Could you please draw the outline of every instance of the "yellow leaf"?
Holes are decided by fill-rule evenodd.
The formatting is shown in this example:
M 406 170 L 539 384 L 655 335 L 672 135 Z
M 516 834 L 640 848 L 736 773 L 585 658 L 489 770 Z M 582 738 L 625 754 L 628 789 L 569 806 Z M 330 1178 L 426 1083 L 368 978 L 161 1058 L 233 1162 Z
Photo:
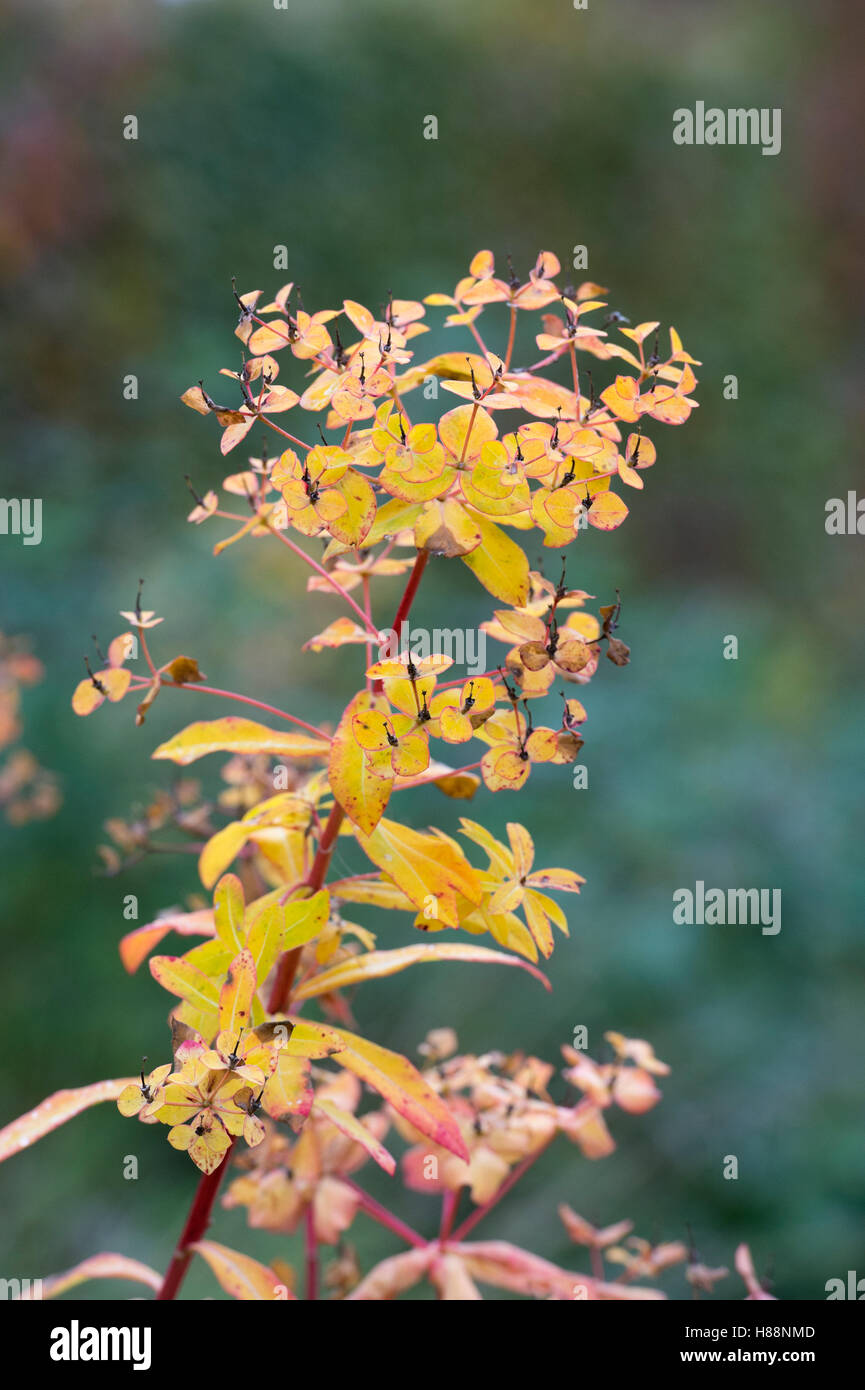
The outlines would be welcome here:
M 206 1012 L 212 1011 L 215 1015 L 218 1008 L 219 998 L 217 987 L 198 967 L 181 957 L 159 956 L 151 958 L 150 964 L 151 974 L 167 991 L 190 1003 L 196 1008 Z
M 313 1092 L 310 1082 L 310 1060 L 306 1057 L 291 1055 L 287 1048 L 280 1049 L 276 1070 L 269 1076 L 262 1095 L 262 1106 L 266 1113 L 274 1120 L 300 1124 L 309 1113 L 313 1099 Z M 325 1055 L 330 1055 L 331 1049 Z
M 433 1090 L 407 1059 L 365 1039 L 341 1029 L 329 1028 L 330 1032 L 343 1041 L 346 1050 L 337 1053 L 339 1065 L 352 1071 L 380 1094 L 417 1129 L 433 1141 L 467 1162 L 469 1156 L 456 1120 L 444 1101 Z
M 245 1301 L 276 1301 L 295 1300 L 295 1296 L 272 1270 L 252 1258 L 215 1242 L 205 1240 L 192 1243 L 189 1248 L 193 1249 L 205 1259 L 223 1289 L 235 1299 Z
M 245 934 L 245 908 L 243 888 L 239 879 L 234 874 L 226 874 L 217 885 L 214 894 L 214 905 L 213 918 L 216 935 L 233 956 L 243 949 Z
M 219 1001 L 219 1032 L 228 1031 L 235 1035 L 242 1033 L 249 1026 L 252 1002 L 257 983 L 255 962 L 249 950 L 244 949 L 232 962 L 229 968 L 228 977 L 220 992 Z
M 198 863 L 199 876 L 204 887 L 211 888 L 219 877 L 234 859 L 247 840 L 250 828 L 237 821 L 224 827 L 211 837 L 202 851 Z
M 459 961 L 469 963 L 485 963 L 518 966 L 540 980 L 548 990 L 552 988 L 544 975 L 525 961 L 487 948 L 466 943 L 430 943 L 384 951 L 376 951 L 344 960 L 301 984 L 293 993 L 293 1002 L 331 992 L 370 979 L 389 976 L 417 963 Z
M 465 404 L 445 413 L 439 421 L 439 436 L 445 446 L 457 460 L 469 460 L 479 455 L 483 444 L 497 438 L 498 430 L 492 417 L 482 406 Z
M 610 491 L 606 491 L 598 494 L 594 499 L 587 514 L 589 523 L 598 529 L 609 530 L 617 528 L 624 520 L 628 514 L 628 507 L 617 494 Z
M 337 517 L 328 520 L 328 530 L 333 537 L 345 544 L 354 547 L 360 546 L 368 535 L 376 515 L 376 497 L 368 478 L 350 468 L 335 486 L 347 507 Z
M 272 730 L 256 722 L 239 717 L 229 716 L 216 720 L 195 722 L 158 747 L 151 756 L 155 759 L 165 759 L 185 766 L 210 753 L 223 752 L 246 755 L 265 754 L 277 755 L 292 759 L 327 756 L 330 746 L 324 741 L 300 734 Z
M 457 501 L 450 499 L 436 499 L 426 503 L 424 510 L 415 527 L 415 539 L 418 549 L 449 558 L 466 555 L 476 549 L 481 542 L 481 533 L 468 511 Z
M 292 901 L 286 905 L 284 911 L 285 929 L 279 948 L 284 951 L 291 950 L 304 945 L 318 936 L 328 921 L 330 906 L 329 891 L 321 890 L 310 897 Z
M 423 509 L 423 503 L 406 503 L 403 499 L 396 497 L 380 506 L 375 520 L 366 538 L 366 546 L 371 547 L 383 539 L 388 538 L 414 526 Z
M 358 841 L 372 861 L 397 884 L 416 907 L 423 910 L 437 903 L 435 919 L 445 926 L 457 927 L 459 921 L 456 900 L 458 892 L 475 904 L 481 901 L 481 886 L 476 873 L 457 846 L 431 835 L 427 835 L 383 818 L 370 836 L 357 832 Z
M 347 815 L 362 832 L 369 833 L 374 831 L 389 800 L 393 784 L 392 778 L 378 776 L 372 770 L 365 754 L 356 739 L 353 726 L 354 716 L 379 707 L 387 710 L 387 703 L 363 690 L 355 696 L 346 708 L 331 743 L 328 777 L 334 796 Z
M 253 959 L 258 980 L 264 981 L 272 968 L 281 949 L 281 943 L 285 927 L 285 909 L 277 903 L 272 903 L 255 917 L 249 928 L 247 940 L 247 947 Z
M 342 901 L 372 905 L 386 909 L 409 911 L 413 910 L 414 904 L 396 885 L 386 880 L 369 879 L 359 875 L 332 882 L 329 886 L 334 898 Z
M 469 567 L 483 586 L 495 597 L 515 607 L 523 607 L 529 600 L 529 563 L 522 549 L 498 526 L 480 513 L 467 509 L 481 533 L 481 543 L 476 549 L 460 558 Z
M 317 1097 L 313 1103 L 313 1109 L 322 1114 L 343 1134 L 361 1146 L 378 1165 L 391 1175 L 396 1171 L 396 1161 L 387 1149 L 355 1115 L 342 1109 L 325 1097 Z

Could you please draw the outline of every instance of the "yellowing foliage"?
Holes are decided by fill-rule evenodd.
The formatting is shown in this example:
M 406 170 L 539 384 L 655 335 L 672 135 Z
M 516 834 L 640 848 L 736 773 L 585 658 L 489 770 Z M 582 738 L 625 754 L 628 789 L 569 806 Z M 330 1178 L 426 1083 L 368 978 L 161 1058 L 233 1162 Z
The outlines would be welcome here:
M 615 1060 L 601 1063 L 567 1047 L 564 1080 L 580 1092 L 573 1104 L 552 1099 L 553 1066 L 529 1054 L 459 1056 L 450 1029 L 433 1030 L 422 1048 L 422 1066 L 353 1031 L 352 996 L 359 985 L 433 962 L 516 966 L 550 986 L 535 964 L 570 927 L 554 893 L 577 894 L 585 880 L 571 867 L 537 868 L 531 833 L 514 818 L 501 841 L 477 819 L 461 819 L 461 836 L 488 861 L 478 868 L 452 836 L 405 822 L 429 818 L 438 792 L 460 800 L 520 789 L 537 766 L 551 795 L 560 794 L 580 753 L 588 708 L 566 690 L 592 682 L 604 653 L 617 668 L 627 665 L 619 596 L 592 613 L 587 592 L 550 578 L 528 562 L 539 546 L 565 552 L 623 524 L 658 454 L 644 428 L 685 423 L 695 406 L 695 360 L 672 328 L 664 357 L 657 322 L 616 329 L 601 285 L 563 285 L 558 257 L 543 250 L 523 278 L 482 249 L 452 292 L 389 301 L 379 317 L 355 300 L 309 312 L 291 282 L 263 305 L 261 291 L 235 292 L 242 366 L 222 369 L 219 403 L 201 383 L 183 393 L 184 404 L 218 423 L 223 456 L 262 429 L 279 440 L 276 454 L 250 456 L 215 489 L 193 494 L 192 525 L 231 523 L 213 550 L 220 557 L 240 543 L 278 545 L 309 567 L 307 652 L 336 651 L 347 677 L 337 727 L 320 727 L 256 697 L 206 685 L 195 656 L 155 660 L 147 643 L 162 620 L 136 601 L 103 661 L 73 691 L 73 710 L 83 716 L 135 693 L 139 725 L 165 689 L 246 705 L 244 713 L 193 721 L 155 749 L 152 758 L 183 768 L 211 754 L 224 755 L 223 788 L 214 801 L 185 777 L 133 822 L 112 821 L 104 857 L 109 872 L 167 845 L 157 837 L 178 834 L 197 857 L 199 883 L 208 894 L 127 933 L 120 946 L 130 972 L 148 958 L 152 978 L 172 997 L 170 1058 L 145 1075 L 57 1094 L 0 1133 L 2 1158 L 98 1100 L 115 1099 L 122 1116 L 167 1128 L 168 1143 L 198 1166 L 202 1182 L 159 1298 L 174 1298 L 192 1253 L 200 1255 L 230 1297 L 261 1302 L 293 1297 L 294 1273 L 278 1258 L 272 1268 L 204 1237 L 217 1187 L 234 1157 L 239 1169 L 224 1202 L 247 1209 L 250 1224 L 284 1234 L 305 1226 L 308 1297 L 315 1297 L 318 1244 L 339 1247 L 326 1278 L 335 1298 L 387 1299 L 427 1277 L 441 1299 L 475 1301 L 483 1284 L 546 1299 L 568 1299 L 577 1280 L 591 1300 L 662 1297 L 643 1282 L 680 1255 L 669 1247 L 622 1245 L 628 1223 L 598 1231 L 565 1207 L 564 1224 L 593 1257 L 592 1276 L 570 1272 L 503 1242 L 464 1239 L 524 1168 L 561 1134 L 593 1161 L 616 1147 L 606 1116 L 614 1108 L 639 1115 L 659 1101 L 658 1078 L 668 1072 L 645 1041 L 608 1033 Z M 443 560 L 460 560 L 471 595 L 484 600 L 477 631 L 508 648 L 488 669 L 454 673 L 455 657 L 404 634 L 424 574 Z M 443 1202 L 438 1238 L 427 1241 L 367 1196 L 351 1176 L 369 1160 Z M 380 1221 L 411 1247 L 362 1276 L 344 1237 L 360 1211 Z M 419 357 L 428 309 L 445 308 L 447 326 L 470 334 L 469 349 Z M 407 913 L 421 931 L 459 933 L 461 938 L 380 947 L 395 912 Z M 587 355 L 609 373 L 606 385 L 586 395 L 579 364 Z M 405 582 L 389 628 L 381 626 L 381 590 L 396 579 Z M 182 955 L 150 955 L 170 933 L 202 938 Z M 534 312 L 533 347 L 517 347 L 519 322 Z M 620 1283 L 604 1275 L 604 1254 L 625 1267 Z M 383 1141 L 391 1128 L 406 1147 L 399 1162 Z M 339 878 L 331 870 L 337 847 L 354 862 Z M 370 914 L 374 927 L 345 917 L 354 904 Z M 339 614 L 322 624 L 318 603 L 339 605 Z M 116 1266 L 115 1273 L 150 1281 L 150 1272 Z M 464 939 L 488 933 L 501 951 Z M 557 684 L 555 709 L 540 705 Z M 463 1195 L 473 1210 L 456 1219 Z

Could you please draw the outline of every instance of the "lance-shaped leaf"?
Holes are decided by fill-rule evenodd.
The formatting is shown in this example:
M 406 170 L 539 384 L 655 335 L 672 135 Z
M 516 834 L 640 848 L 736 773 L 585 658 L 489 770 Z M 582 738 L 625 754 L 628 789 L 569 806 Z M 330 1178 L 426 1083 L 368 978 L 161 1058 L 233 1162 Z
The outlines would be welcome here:
M 243 949 L 245 936 L 245 902 L 243 888 L 239 879 L 234 874 L 226 874 L 217 885 L 214 894 L 214 907 L 213 918 L 216 935 L 226 948 L 234 955 Z
M 255 962 L 249 950 L 244 949 L 232 962 L 229 968 L 228 977 L 220 992 L 219 1001 L 219 1032 L 226 1031 L 238 1036 L 248 1027 L 253 998 L 257 984 Z
M 335 798 L 353 823 L 364 833 L 371 833 L 380 821 L 391 794 L 393 782 L 391 777 L 380 776 L 373 772 L 366 754 L 356 739 L 353 724 L 355 716 L 379 707 L 387 710 L 387 704 L 364 690 L 355 696 L 346 708 L 332 741 L 328 769 L 328 779 Z
M 280 945 L 283 951 L 291 950 L 306 944 L 320 934 L 328 920 L 330 908 L 330 898 L 327 890 L 321 890 L 307 898 L 294 900 L 285 906 L 285 929 Z
M 295 1296 L 279 1278 L 275 1272 L 254 1259 L 215 1242 L 205 1240 L 192 1243 L 190 1247 L 205 1259 L 223 1289 L 235 1299 L 245 1301 L 277 1301 L 294 1300 Z
M 101 1081 L 81 1088 L 66 1089 L 53 1093 L 36 1107 L 8 1124 L 0 1132 L 0 1161 L 27 1148 L 37 1140 L 91 1106 L 106 1101 L 115 1100 L 127 1086 L 136 1084 L 138 1078 L 126 1077 L 118 1079 Z
M 581 1297 L 588 1301 L 603 1300 L 663 1300 L 666 1296 L 660 1290 L 599 1281 L 581 1273 L 568 1271 L 503 1240 L 448 1246 L 448 1252 L 459 1256 L 473 1279 L 518 1293 L 536 1297 L 566 1300 Z
M 163 1276 L 151 1268 L 136 1260 L 112 1252 L 104 1252 L 89 1257 L 72 1268 L 62 1273 L 45 1277 L 40 1282 L 40 1290 L 38 1294 L 32 1287 L 20 1295 L 21 1300 L 55 1297 L 78 1285 L 91 1280 L 104 1279 L 110 1280 L 121 1279 L 144 1284 L 157 1292 L 163 1284 Z
M 424 910 L 436 903 L 436 920 L 447 926 L 458 927 L 457 893 L 461 894 L 472 903 L 479 904 L 482 896 L 481 884 L 476 872 L 456 845 L 449 841 L 419 832 L 383 818 L 370 836 L 356 831 L 358 840 L 370 859 L 392 879 L 418 909 Z
M 186 936 L 214 936 L 214 917 L 212 909 L 202 909 L 188 913 L 177 913 L 169 912 L 125 935 L 119 943 L 119 951 L 124 968 L 130 973 L 134 973 L 149 954 L 171 930 Z
M 305 829 L 310 820 L 312 806 L 301 798 L 280 794 L 256 805 L 240 820 L 224 827 L 209 839 L 199 858 L 199 873 L 204 887 L 211 887 L 248 841 L 262 849 L 276 830 Z
M 341 1133 L 361 1146 L 390 1176 L 394 1174 L 396 1167 L 396 1160 L 385 1147 L 371 1132 L 358 1117 L 336 1105 L 325 1097 L 315 1099 L 312 1109 L 326 1116 Z
M 470 1276 L 463 1261 L 454 1255 L 444 1255 L 434 1262 L 429 1271 L 430 1282 L 437 1288 L 441 1301 L 475 1301 L 482 1300 L 482 1296 Z
M 199 857 L 198 868 L 201 881 L 205 888 L 211 888 L 216 881 L 244 846 L 249 836 L 249 827 L 240 822 L 232 822 L 221 829 L 209 839 Z
M 540 970 L 520 958 L 484 947 L 466 943 L 427 943 L 386 951 L 375 951 L 349 958 L 305 981 L 292 993 L 294 1002 L 347 987 L 371 979 L 389 976 L 417 963 L 457 961 L 471 963 L 487 963 L 520 967 L 541 981 L 547 990 L 551 989 L 550 983 Z
M 219 1006 L 219 991 L 217 985 L 198 967 L 183 957 L 169 956 L 157 956 L 150 960 L 151 974 L 166 990 L 205 1013 L 213 1012 L 215 1019 Z
M 436 1094 L 412 1064 L 404 1057 L 347 1031 L 328 1026 L 328 1032 L 343 1041 L 345 1050 L 338 1053 L 336 1059 L 341 1067 L 352 1071 L 374 1089 L 417 1129 L 433 1141 L 466 1161 L 469 1157 L 456 1119 L 440 1096 Z
M 272 730 L 254 721 L 239 717 L 229 716 L 220 719 L 195 722 L 158 747 L 151 756 L 155 759 L 168 760 L 186 766 L 209 753 L 224 752 L 248 756 L 266 754 L 294 759 L 328 756 L 330 746 L 327 742 L 302 734 Z
M 394 884 L 387 880 L 357 875 L 330 882 L 329 888 L 336 900 L 371 905 L 387 909 L 406 911 L 412 911 L 415 904 Z
M 285 928 L 285 909 L 277 903 L 272 903 L 256 916 L 249 928 L 247 939 L 247 948 L 254 962 L 257 978 L 263 982 L 273 966 L 281 949 L 281 943 Z
M 374 1267 L 348 1296 L 346 1301 L 385 1301 L 393 1299 L 398 1294 L 419 1283 L 437 1254 L 437 1247 L 432 1242 L 429 1246 L 413 1249 L 407 1252 L 384 1260 Z

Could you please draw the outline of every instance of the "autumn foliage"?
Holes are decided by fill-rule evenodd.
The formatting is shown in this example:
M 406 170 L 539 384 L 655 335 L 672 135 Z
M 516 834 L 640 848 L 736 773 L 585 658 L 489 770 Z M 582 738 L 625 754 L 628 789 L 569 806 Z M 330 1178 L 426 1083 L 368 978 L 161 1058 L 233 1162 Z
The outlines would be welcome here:
M 459 836 L 407 826 L 406 815 L 434 818 L 438 794 L 467 802 L 519 790 L 541 762 L 567 780 L 583 746 L 584 692 L 606 656 L 610 673 L 628 663 L 618 595 L 593 610 L 591 596 L 566 579 L 579 532 L 620 527 L 655 461 L 654 426 L 685 424 L 694 406 L 695 359 L 654 321 L 630 327 L 597 284 L 562 285 L 557 257 L 543 251 L 525 280 L 481 250 L 452 293 L 388 302 L 378 317 L 358 302 L 309 313 L 292 283 L 263 304 L 261 292 L 235 293 L 243 365 L 217 386 L 192 385 L 182 400 L 220 428 L 220 453 L 232 454 L 258 425 L 274 440 L 214 490 L 196 491 L 189 522 L 219 529 L 215 555 L 238 544 L 281 544 L 309 565 L 308 590 L 333 599 L 335 618 L 304 644 L 310 654 L 342 646 L 356 673 L 337 727 L 313 727 L 289 711 L 208 684 L 194 657 L 154 655 L 163 620 L 137 603 L 122 615 L 127 628 L 93 659 L 71 700 L 79 716 L 131 698 L 140 725 L 157 697 L 178 688 L 244 705 L 244 712 L 194 720 L 152 753 L 182 769 L 210 755 L 224 755 L 224 789 L 214 809 L 187 774 L 141 820 L 111 822 L 103 855 L 108 873 L 151 851 L 159 834 L 194 843 L 206 902 L 135 928 L 119 945 L 128 972 L 146 966 L 171 999 L 171 1037 L 141 1040 L 156 1068 L 54 1096 L 0 1134 L 4 1158 L 94 1102 L 112 1098 L 123 1116 L 165 1136 L 203 1175 L 176 1252 L 164 1278 L 121 1255 L 98 1255 L 54 1281 L 53 1292 L 104 1274 L 137 1279 L 171 1299 L 196 1253 L 233 1298 L 386 1300 L 427 1279 L 440 1299 L 477 1300 L 481 1284 L 546 1299 L 651 1299 L 665 1296 L 652 1283 L 667 1266 L 684 1261 L 693 1288 L 708 1291 L 727 1271 L 706 1269 L 680 1241 L 653 1247 L 622 1222 L 598 1231 L 568 1206 L 559 1215 L 591 1271 L 568 1270 L 501 1241 L 473 1238 L 476 1226 L 552 1142 L 563 1136 L 589 1161 L 614 1150 L 607 1118 L 615 1108 L 637 1116 L 656 1104 L 667 1069 L 647 1042 L 608 1032 L 606 1061 L 563 1046 L 565 1094 L 553 1063 L 526 1054 L 465 1056 L 446 1025 L 422 1042 L 418 1065 L 353 1030 L 351 995 L 365 981 L 436 961 L 516 968 L 549 989 L 538 963 L 549 959 L 584 879 L 572 866 L 549 867 L 515 814 L 502 841 L 486 830 L 479 811 L 461 818 Z M 431 556 L 457 561 L 482 604 L 478 627 L 498 648 L 491 669 L 470 677 L 454 673 L 452 656 L 398 641 Z M 279 1258 L 269 1266 L 203 1237 L 219 1192 L 225 1206 L 244 1208 L 251 1226 L 279 1233 L 305 1231 L 305 1278 Z M 435 1235 L 420 1235 L 366 1193 L 356 1176 L 369 1162 L 439 1203 Z M 361 1271 L 349 1234 L 361 1215 L 393 1232 L 394 1256 Z M 465 348 L 423 358 L 428 307 L 469 338 Z M 340 878 L 330 864 L 339 838 L 355 841 L 365 867 Z M 532 365 L 515 365 L 518 320 L 535 315 Z M 380 590 L 397 577 L 405 586 L 394 613 L 382 615 Z M 524 544 L 531 536 L 550 552 L 544 573 L 531 569 Z M 412 944 L 378 946 L 408 926 L 424 933 Z M 180 955 L 160 953 L 169 935 L 197 941 Z M 374 911 L 375 931 L 349 920 L 355 904 Z M 750 1270 L 749 1297 L 765 1297 Z M 487 346 L 487 319 L 502 351 Z M 419 421 L 436 401 L 437 422 Z

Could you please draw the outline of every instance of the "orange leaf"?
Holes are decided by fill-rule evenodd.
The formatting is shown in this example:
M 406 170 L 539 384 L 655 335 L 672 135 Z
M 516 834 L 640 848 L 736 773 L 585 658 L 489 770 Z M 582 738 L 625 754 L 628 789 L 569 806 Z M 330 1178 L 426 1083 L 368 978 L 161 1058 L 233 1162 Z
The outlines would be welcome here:
M 189 913 L 167 914 L 126 934 L 119 943 L 119 951 L 124 968 L 130 973 L 134 973 L 152 950 L 171 930 L 183 935 L 214 936 L 213 913 L 211 909 L 201 909 Z
M 272 1270 L 252 1258 L 215 1242 L 205 1240 L 193 1243 L 189 1246 L 205 1259 L 223 1289 L 235 1299 L 245 1301 L 276 1301 L 295 1300 L 295 1296 Z
M 387 708 L 386 703 L 363 690 L 355 696 L 346 708 L 331 743 L 328 777 L 334 796 L 347 815 L 360 830 L 368 834 L 375 830 L 388 803 L 393 785 L 392 778 L 379 776 L 372 771 L 369 762 L 355 736 L 353 722 L 355 716 L 380 706 Z
M 467 1161 L 469 1156 L 456 1120 L 447 1106 L 406 1058 L 349 1032 L 329 1027 L 328 1031 L 344 1042 L 346 1050 L 335 1055 L 339 1065 L 352 1071 L 374 1089 L 417 1129 L 435 1143 Z

